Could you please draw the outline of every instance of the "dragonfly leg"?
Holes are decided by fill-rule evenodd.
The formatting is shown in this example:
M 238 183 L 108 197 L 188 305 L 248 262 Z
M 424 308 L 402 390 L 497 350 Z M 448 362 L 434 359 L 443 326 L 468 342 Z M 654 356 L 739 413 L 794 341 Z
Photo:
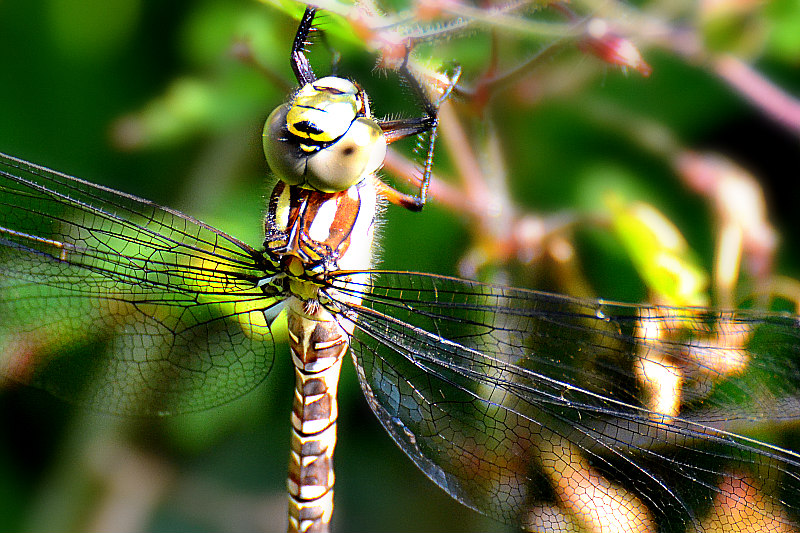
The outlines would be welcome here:
M 379 185 L 379 192 L 391 202 L 413 211 L 421 211 L 427 200 L 427 190 L 430 183 L 433 155 L 438 128 L 438 110 L 440 105 L 449 95 L 452 89 L 456 84 L 460 75 L 460 67 L 450 78 L 442 94 L 437 99 L 433 100 L 408 67 L 408 61 L 411 48 L 408 46 L 403 63 L 399 70 L 400 75 L 405 79 L 423 108 L 424 116 L 406 119 L 382 121 L 377 121 L 385 136 L 387 144 L 415 135 L 430 131 L 425 161 L 419 187 L 419 191 L 416 196 L 402 193 L 385 184 Z
M 291 66 L 298 82 L 301 87 L 309 83 L 313 83 L 317 79 L 305 54 L 305 46 L 309 44 L 308 37 L 311 31 L 314 30 L 313 22 L 316 12 L 316 7 L 308 6 L 305 11 L 299 25 L 292 45 L 291 54 Z

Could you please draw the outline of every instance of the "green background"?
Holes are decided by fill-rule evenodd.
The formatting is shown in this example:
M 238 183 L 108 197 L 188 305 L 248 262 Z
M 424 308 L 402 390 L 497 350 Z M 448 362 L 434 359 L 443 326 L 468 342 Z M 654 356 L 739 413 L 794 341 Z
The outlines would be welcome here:
M 268 172 L 261 153 L 260 129 L 267 114 L 286 97 L 285 85 L 293 84 L 287 56 L 297 22 L 273 7 L 248 1 L 8 0 L 0 2 L 0 150 L 185 211 L 257 246 Z M 133 465 L 136 472 L 150 472 L 154 502 L 141 527 L 149 531 L 250 531 L 255 521 L 270 516 L 276 531 L 283 530 L 292 379 L 288 351 L 263 386 L 239 401 L 195 415 L 153 420 L 123 420 L 82 412 L 32 390 L 0 391 L 0 530 L 79 531 L 92 524 L 108 493 L 107 472 Z M 660 50 L 647 55 L 655 73 L 647 79 L 606 66 L 578 92 L 523 109 L 500 101 L 493 108 L 513 197 L 525 212 L 589 211 L 610 185 L 654 204 L 680 227 L 706 270 L 712 268 L 713 238 L 709 210 L 702 200 L 682 187 L 664 161 L 586 111 L 598 103 L 664 123 L 687 146 L 716 148 L 748 165 L 763 181 L 782 240 L 778 271 L 796 274 L 798 175 L 798 139 L 764 119 L 714 77 Z M 340 531 L 485 531 L 504 528 L 460 506 L 420 474 L 379 426 L 359 391 L 352 365 L 346 364 L 340 394 L 335 526 Z M 382 242 L 382 267 L 456 275 L 456 265 L 470 244 L 470 219 L 434 204 L 418 215 L 389 207 Z M 648 293 L 619 245 L 588 231 L 584 263 L 597 295 L 638 302 Z M 800 94 L 796 35 L 800 35 L 800 14 L 785 3 L 788 14 L 765 13 L 759 66 L 791 93 Z M 373 60 L 356 46 L 332 39 L 344 56 L 341 70 L 368 86 L 376 115 L 412 111 L 393 77 L 372 76 Z M 485 38 L 448 43 L 455 59 L 465 65 L 465 78 L 487 62 Z M 248 36 L 257 57 L 276 76 L 272 79 L 229 54 L 233 36 Z M 724 47 L 746 46 L 725 41 L 731 29 L 722 28 L 712 35 Z M 584 63 L 597 59 L 568 53 L 556 61 Z M 317 72 L 327 72 L 325 52 L 314 56 Z M 115 463 L 115 449 L 128 459 Z M 452 170 L 444 155 L 440 168 Z

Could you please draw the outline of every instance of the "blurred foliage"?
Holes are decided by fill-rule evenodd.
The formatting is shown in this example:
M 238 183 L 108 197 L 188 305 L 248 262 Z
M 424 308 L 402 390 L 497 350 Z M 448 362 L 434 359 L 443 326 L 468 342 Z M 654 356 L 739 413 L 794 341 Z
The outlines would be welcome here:
M 797 168 L 798 134 L 769 120 L 715 71 L 714 56 L 732 54 L 756 65 L 793 94 L 800 93 L 800 8 L 795 0 L 768 2 L 635 3 L 572 2 L 572 8 L 613 21 L 619 31 L 627 30 L 653 72 L 648 78 L 609 59 L 607 46 L 577 46 L 568 18 L 540 2 L 499 13 L 441 40 L 425 42 L 446 26 L 425 23 L 443 8 L 481 11 L 466 5 L 417 4 L 417 18 L 386 19 L 423 38 L 415 54 L 422 66 L 462 65 L 462 85 L 477 92 L 456 97 L 455 111 L 470 146 L 452 146 L 453 131 L 443 128 L 435 170 L 469 199 L 471 193 L 459 165 L 466 153 L 475 155 L 489 195 L 479 209 L 460 209 L 443 200 L 414 215 L 389 206 L 380 251 L 383 267 L 451 274 L 471 273 L 491 280 L 628 301 L 659 297 L 673 303 L 687 303 L 675 294 L 675 275 L 651 275 L 662 248 L 640 218 L 642 205 L 674 230 L 681 245 L 670 252 L 679 266 L 700 281 L 714 277 L 717 231 L 723 225 L 713 195 L 693 192 L 680 177 L 676 157 L 687 149 L 720 151 L 743 165 L 765 186 L 769 219 L 780 235 L 779 271 L 796 272 L 798 181 L 783 169 Z M 287 56 L 303 6 L 290 1 L 204 0 L 6 0 L 0 3 L 0 150 L 181 209 L 252 244 L 260 243 L 260 218 L 269 181 L 259 136 L 264 119 L 295 85 Z M 144 482 L 155 498 L 142 504 L 134 526 L 150 531 L 282 530 L 285 511 L 284 486 L 292 376 L 288 355 L 258 391 L 216 410 L 161 420 L 118 420 L 75 411 L 34 391 L 5 390 L 0 405 L 6 437 L 0 440 L 0 530 L 88 530 L 120 489 L 109 473 L 124 464 L 154 467 Z M 448 531 L 500 527 L 462 508 L 419 474 L 377 425 L 359 392 L 352 367 L 346 365 L 341 388 L 335 526 L 342 531 L 381 530 Z M 389 45 L 369 36 L 343 3 L 320 18 L 331 47 L 343 55 L 338 71 L 360 81 L 371 95 L 376 115 L 416 113 L 413 103 L 392 73 L 374 72 L 374 54 Z M 479 102 L 480 82 L 525 64 L 529 72 L 492 91 L 487 102 Z M 330 72 L 331 54 L 321 42 L 309 53 L 318 74 Z M 757 276 L 744 271 L 734 301 L 748 296 L 758 284 Z M 649 35 L 636 21 L 663 24 L 676 33 Z M 532 219 L 547 230 L 532 237 L 522 231 Z M 406 5 L 383 5 L 389 18 Z M 400 153 L 418 160 L 411 142 Z M 678 39 L 692 37 L 688 50 Z M 507 237 L 509 246 L 490 245 Z M 97 450 L 97 442 L 116 444 Z

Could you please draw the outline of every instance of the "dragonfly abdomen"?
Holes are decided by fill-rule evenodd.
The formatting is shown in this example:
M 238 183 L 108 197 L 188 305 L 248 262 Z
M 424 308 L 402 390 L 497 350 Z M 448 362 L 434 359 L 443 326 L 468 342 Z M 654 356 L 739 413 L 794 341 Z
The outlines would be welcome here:
M 288 306 L 289 343 L 295 367 L 295 393 L 292 414 L 292 436 L 287 485 L 289 492 L 289 532 L 327 532 L 333 508 L 333 490 L 334 478 L 332 458 L 336 442 L 336 422 L 338 411 L 336 395 L 341 365 L 348 348 L 353 322 L 340 321 L 319 305 L 310 312 L 305 302 L 293 297 Z

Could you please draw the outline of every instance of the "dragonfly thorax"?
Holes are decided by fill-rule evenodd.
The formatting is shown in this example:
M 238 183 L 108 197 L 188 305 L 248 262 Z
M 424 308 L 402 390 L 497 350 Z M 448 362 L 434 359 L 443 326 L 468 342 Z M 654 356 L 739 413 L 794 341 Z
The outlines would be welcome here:
M 291 278 L 316 279 L 323 278 L 329 273 L 343 269 L 367 269 L 371 263 L 370 252 L 378 206 L 373 179 L 362 181 L 343 192 L 325 193 L 287 184 L 281 181 L 277 182 L 271 194 L 265 221 L 265 250 L 267 255 L 286 276 Z
M 304 85 L 288 103 L 281 105 L 270 114 L 264 126 L 263 143 L 266 159 L 275 175 L 285 183 L 328 193 L 344 191 L 373 173 L 382 165 L 386 150 L 386 142 L 383 131 L 371 115 L 366 94 L 355 84 L 342 78 L 326 77 Z

